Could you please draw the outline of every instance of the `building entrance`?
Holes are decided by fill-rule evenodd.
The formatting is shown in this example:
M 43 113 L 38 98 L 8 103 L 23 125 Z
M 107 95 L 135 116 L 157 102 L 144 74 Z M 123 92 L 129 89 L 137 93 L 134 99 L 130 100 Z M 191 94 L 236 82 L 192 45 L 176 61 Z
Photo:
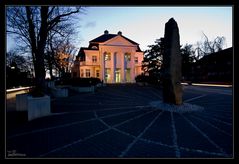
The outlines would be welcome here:
M 116 69 L 115 74 L 115 81 L 116 83 L 120 83 L 121 82 L 120 69 Z

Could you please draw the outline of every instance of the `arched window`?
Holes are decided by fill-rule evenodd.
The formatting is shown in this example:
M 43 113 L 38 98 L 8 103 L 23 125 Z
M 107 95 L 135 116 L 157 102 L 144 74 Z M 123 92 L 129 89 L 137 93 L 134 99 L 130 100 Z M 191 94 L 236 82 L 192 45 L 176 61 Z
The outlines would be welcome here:
M 138 62 L 138 57 L 136 57 L 134 58 L 136 65 Z
M 125 60 L 127 61 L 131 61 L 131 54 L 127 52 L 126 54 L 125 52 Z
M 105 52 L 104 55 L 105 62 L 106 61 L 110 61 L 111 59 L 111 54 L 109 52 Z
M 97 62 L 97 56 L 92 56 L 92 62 L 95 63 Z

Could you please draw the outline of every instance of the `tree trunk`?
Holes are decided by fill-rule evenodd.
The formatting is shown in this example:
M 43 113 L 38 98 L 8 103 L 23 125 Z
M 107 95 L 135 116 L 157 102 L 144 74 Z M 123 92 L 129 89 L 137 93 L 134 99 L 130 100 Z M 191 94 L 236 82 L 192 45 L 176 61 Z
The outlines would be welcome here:
M 54 78 L 53 73 L 53 62 L 52 57 L 53 59 L 52 55 L 53 57 L 52 53 L 54 52 L 47 51 L 47 55 L 46 58 L 49 71 L 50 77 L 52 80 Z
M 42 96 L 44 95 L 45 85 L 45 75 L 44 56 L 44 51 L 46 43 L 48 31 L 47 30 L 47 19 L 48 7 L 46 6 L 41 7 L 41 24 L 39 34 L 36 38 L 35 32 L 35 28 L 36 28 L 33 22 L 33 18 L 31 8 L 28 6 L 26 6 L 26 10 L 28 23 L 29 25 L 29 29 L 28 29 L 31 42 L 31 45 L 33 57 L 35 57 L 34 67 L 35 71 L 35 84 L 36 86 L 34 96 Z
M 36 53 L 36 61 L 34 66 L 35 70 L 35 76 L 36 88 L 36 92 L 38 93 L 35 93 L 40 95 L 38 96 L 42 96 L 44 91 L 45 91 L 45 73 L 44 58 L 43 54 L 44 54 L 44 50 L 42 53 L 42 50 L 39 51 L 39 48 Z
M 53 38 L 49 39 L 49 43 L 48 43 L 50 47 L 50 51 L 48 53 L 48 59 L 49 71 L 51 79 L 53 79 L 54 78 L 53 73 L 52 69 L 53 71 L 53 63 L 55 59 L 54 58 L 54 52 L 55 54 L 52 43 L 52 39 Z
M 54 78 L 52 68 L 53 70 L 52 63 L 50 60 L 48 64 L 49 64 L 49 70 L 50 78 L 53 79 Z
M 36 56 L 36 64 L 35 68 L 36 80 L 36 90 L 39 91 L 39 95 L 43 95 L 40 93 L 43 93 L 45 90 L 45 75 L 44 57 L 44 53 L 47 37 L 48 32 L 47 29 L 47 18 L 48 8 L 47 6 L 43 6 L 42 8 L 41 6 L 41 25 L 39 33 L 39 39 L 37 43 L 38 47 L 35 54 Z

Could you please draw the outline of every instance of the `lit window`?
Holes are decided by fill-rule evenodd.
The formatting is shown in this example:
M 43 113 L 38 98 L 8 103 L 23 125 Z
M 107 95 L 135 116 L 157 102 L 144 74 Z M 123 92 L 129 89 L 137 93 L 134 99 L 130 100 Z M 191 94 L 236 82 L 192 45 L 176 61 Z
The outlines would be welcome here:
M 95 63 L 97 62 L 97 56 L 92 56 L 92 62 Z
M 86 77 L 90 77 L 90 69 L 86 69 Z
M 135 57 L 135 63 L 138 63 L 138 57 Z
M 125 53 L 125 59 L 126 61 L 130 61 L 131 59 L 131 54 L 129 53 Z
M 80 70 L 81 76 L 82 77 L 84 77 L 84 70 L 82 69 Z
M 96 77 L 99 78 L 100 76 L 100 71 L 98 70 L 96 70 Z
M 111 70 L 109 68 L 105 68 L 105 81 L 106 83 L 110 81 L 111 77 L 110 79 L 110 74 Z
M 105 56 L 105 61 L 110 61 L 111 59 L 111 54 L 110 53 L 106 53 Z
M 131 81 L 130 78 L 131 80 L 130 75 L 130 69 L 128 67 L 126 70 L 126 82 L 130 82 Z

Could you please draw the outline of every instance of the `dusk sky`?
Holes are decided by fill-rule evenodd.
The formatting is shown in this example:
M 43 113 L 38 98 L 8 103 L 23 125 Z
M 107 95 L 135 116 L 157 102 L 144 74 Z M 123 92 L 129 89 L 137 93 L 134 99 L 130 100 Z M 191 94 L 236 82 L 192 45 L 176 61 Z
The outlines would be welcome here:
M 232 45 L 232 6 L 220 7 L 150 7 L 96 7 L 98 6 L 91 7 L 89 6 L 85 8 L 85 14 L 80 15 L 78 34 L 76 37 L 76 48 L 84 47 L 88 47 L 89 41 L 103 34 L 104 30 L 108 30 L 110 33 L 115 34 L 119 31 L 121 31 L 123 35 L 136 42 L 139 43 L 142 50 L 146 50 L 148 45 L 154 44 L 154 41 L 159 38 L 164 36 L 164 31 L 165 23 L 172 17 L 175 19 L 179 26 L 180 38 L 180 44 L 184 45 L 187 43 L 192 44 L 196 44 L 196 42 L 202 40 L 203 32 L 212 40 L 218 36 L 224 36 L 226 39 L 226 44 L 224 48 L 231 47 Z M 7 50 L 13 48 L 13 43 L 10 38 L 6 41 L 8 45 Z

